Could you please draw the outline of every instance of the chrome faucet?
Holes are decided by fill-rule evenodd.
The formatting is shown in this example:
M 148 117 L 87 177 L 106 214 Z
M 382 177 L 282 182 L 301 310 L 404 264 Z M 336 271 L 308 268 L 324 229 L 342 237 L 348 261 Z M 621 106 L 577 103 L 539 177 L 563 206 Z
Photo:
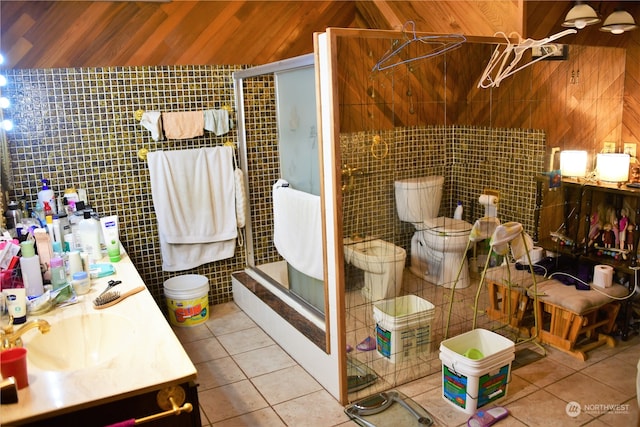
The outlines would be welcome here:
M 26 323 L 14 332 L 12 320 L 9 325 L 0 329 L 0 349 L 3 350 L 15 347 L 22 347 L 22 341 L 21 336 L 28 331 L 35 328 L 38 328 L 42 334 L 49 332 L 51 327 L 47 321 L 42 319 L 35 320 L 32 320 Z

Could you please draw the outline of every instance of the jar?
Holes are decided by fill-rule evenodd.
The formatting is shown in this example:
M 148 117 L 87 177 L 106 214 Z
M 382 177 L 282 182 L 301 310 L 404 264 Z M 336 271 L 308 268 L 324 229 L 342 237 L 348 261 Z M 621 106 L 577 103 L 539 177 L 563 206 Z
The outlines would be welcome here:
M 90 290 L 91 285 L 89 277 L 85 271 L 80 271 L 73 273 L 72 280 L 72 285 L 74 290 L 77 295 L 82 295 L 88 293 Z

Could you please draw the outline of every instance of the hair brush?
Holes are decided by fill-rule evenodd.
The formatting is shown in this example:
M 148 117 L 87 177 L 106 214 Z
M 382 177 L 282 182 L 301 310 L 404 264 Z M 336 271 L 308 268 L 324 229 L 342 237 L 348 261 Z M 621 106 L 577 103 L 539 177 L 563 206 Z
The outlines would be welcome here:
M 146 288 L 144 286 L 140 286 L 126 292 L 122 294 L 116 291 L 111 291 L 107 292 L 100 296 L 96 298 L 93 302 L 96 309 L 103 309 L 114 305 L 120 302 L 128 297 L 140 292 Z

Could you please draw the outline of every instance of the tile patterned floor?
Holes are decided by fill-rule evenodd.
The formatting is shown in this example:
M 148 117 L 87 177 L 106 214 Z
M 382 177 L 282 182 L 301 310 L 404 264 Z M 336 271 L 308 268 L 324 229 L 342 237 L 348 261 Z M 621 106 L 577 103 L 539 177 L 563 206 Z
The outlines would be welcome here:
M 248 426 L 288 426 L 323 427 L 356 425 L 343 411 L 343 407 L 313 378 L 307 373 L 240 309 L 232 302 L 212 307 L 210 319 L 204 324 L 189 328 L 174 328 L 176 333 L 198 370 L 199 396 L 202 425 L 209 427 Z M 639 412 L 636 400 L 636 366 L 640 357 L 640 337 L 634 336 L 625 342 L 619 341 L 615 348 L 601 347 L 590 352 L 587 362 L 581 362 L 561 352 L 548 348 L 546 357 L 513 371 L 507 397 L 499 403 L 509 409 L 511 416 L 496 425 L 503 426 L 565 426 L 569 425 L 610 426 L 637 426 Z M 442 398 L 440 373 L 435 373 L 395 388 L 413 399 L 429 411 L 441 426 L 465 426 L 468 415 L 453 408 Z M 566 406 L 570 401 L 580 404 L 581 413 L 576 417 L 567 416 Z

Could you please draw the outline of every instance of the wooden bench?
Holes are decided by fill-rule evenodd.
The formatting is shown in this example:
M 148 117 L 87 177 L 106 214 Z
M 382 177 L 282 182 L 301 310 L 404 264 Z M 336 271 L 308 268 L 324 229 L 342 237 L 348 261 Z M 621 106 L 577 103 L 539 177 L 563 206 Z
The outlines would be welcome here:
M 532 312 L 533 302 L 527 293 L 528 289 L 533 285 L 533 276 L 529 270 L 517 270 L 514 265 L 503 265 L 494 268 L 488 269 L 485 275 L 485 281 L 487 286 L 489 305 L 486 310 L 486 314 L 490 319 L 510 326 L 516 329 L 525 336 L 529 336 L 530 331 L 530 327 L 525 324 L 525 316 Z M 535 275 L 536 285 L 547 280 L 544 276 Z
M 586 352 L 605 344 L 611 347 L 615 346 L 615 339 L 609 335 L 613 330 L 616 318 L 620 308 L 620 303 L 608 296 L 620 298 L 628 295 L 629 291 L 623 286 L 615 284 L 609 288 L 597 288 L 589 290 L 578 290 L 573 286 L 566 285 L 556 280 L 552 279 L 538 284 L 538 334 L 539 340 L 563 351 L 583 361 L 587 359 Z M 527 292 L 533 301 L 532 289 Z M 532 334 L 536 332 L 532 327 Z

